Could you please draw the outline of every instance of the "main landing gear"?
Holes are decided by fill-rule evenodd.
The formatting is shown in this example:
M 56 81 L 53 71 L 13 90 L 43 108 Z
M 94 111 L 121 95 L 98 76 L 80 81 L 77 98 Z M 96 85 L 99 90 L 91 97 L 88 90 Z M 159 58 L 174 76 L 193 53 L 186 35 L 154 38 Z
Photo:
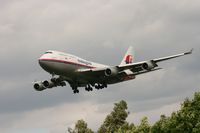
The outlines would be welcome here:
M 95 88 L 98 90 L 105 88 L 107 88 L 107 84 L 98 84 L 94 86 L 96 87 Z
M 85 90 L 89 92 L 89 91 L 93 91 L 93 88 L 88 84 L 87 86 L 86 84 Z
M 79 90 L 77 89 L 72 91 L 75 93 L 73 94 L 79 93 Z
M 88 84 L 85 86 L 85 90 L 89 92 L 89 91 L 93 91 L 93 87 L 98 90 L 105 88 L 107 88 L 107 84 L 103 84 L 97 83 L 99 84 Z M 71 87 L 74 93 L 74 94 L 79 93 L 78 86 L 77 84 L 71 84 Z
M 85 90 L 88 91 L 93 91 L 93 88 L 91 86 L 95 87 L 95 89 L 99 90 L 100 89 L 107 88 L 107 84 L 101 84 L 89 85 L 90 84 L 86 85 Z
M 72 84 L 71 86 L 74 93 L 74 94 L 79 93 L 78 86 L 76 84 Z

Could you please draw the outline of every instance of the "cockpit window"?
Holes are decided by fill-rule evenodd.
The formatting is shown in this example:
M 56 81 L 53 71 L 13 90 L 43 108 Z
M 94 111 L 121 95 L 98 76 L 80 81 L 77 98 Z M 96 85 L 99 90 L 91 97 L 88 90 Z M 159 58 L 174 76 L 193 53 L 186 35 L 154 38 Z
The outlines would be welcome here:
M 46 52 L 44 53 L 46 54 L 52 54 L 53 52 L 48 51 Z

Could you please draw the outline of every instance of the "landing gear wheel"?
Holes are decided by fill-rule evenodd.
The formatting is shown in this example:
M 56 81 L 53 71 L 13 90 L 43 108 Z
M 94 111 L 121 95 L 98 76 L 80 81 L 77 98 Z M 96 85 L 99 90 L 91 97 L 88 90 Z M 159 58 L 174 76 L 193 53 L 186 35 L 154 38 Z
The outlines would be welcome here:
M 100 89 L 98 85 L 95 85 L 95 87 L 98 91 Z
M 86 84 L 85 90 L 88 91 L 93 91 L 93 88 L 88 84 L 87 86 Z
M 103 84 L 104 88 L 107 88 L 107 84 Z
M 78 87 L 77 84 L 70 84 L 72 89 L 74 93 L 74 94 L 79 93 Z
M 89 91 L 89 89 L 86 85 L 85 90 L 88 91 Z
M 77 89 L 73 91 L 75 93 L 73 94 L 79 93 L 79 90 Z
M 107 88 L 107 84 L 104 83 L 102 84 L 99 83 L 95 85 L 95 87 L 97 90 L 105 88 Z

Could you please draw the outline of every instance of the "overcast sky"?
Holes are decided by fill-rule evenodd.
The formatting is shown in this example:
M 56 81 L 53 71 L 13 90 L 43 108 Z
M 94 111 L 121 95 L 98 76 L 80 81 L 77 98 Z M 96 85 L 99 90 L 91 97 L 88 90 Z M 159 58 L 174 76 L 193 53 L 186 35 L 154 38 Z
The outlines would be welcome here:
M 114 103 L 118 102 L 123 99 L 127 101 L 130 113 L 128 120 L 137 124 L 143 116 L 148 116 L 151 123 L 156 122 L 161 114 L 169 114 L 174 111 L 179 110 L 181 102 L 187 97 L 191 97 L 195 91 L 199 91 L 200 71 L 200 1 L 198 0 L 102 0 L 0 0 L 0 60 L 1 64 L 0 75 L 0 132 L 9 133 L 64 133 L 68 127 L 73 127 L 74 123 L 79 119 L 84 119 L 93 130 L 97 130 L 107 114 L 111 112 Z M 87 93 L 82 87 L 79 94 L 74 95 L 69 85 L 39 92 L 35 91 L 32 86 L 32 81 L 49 79 L 50 75 L 41 69 L 38 63 L 38 59 L 47 49 L 56 50 L 71 53 L 86 59 L 109 65 L 118 65 L 127 49 L 131 44 L 134 48 L 136 61 L 146 60 L 187 51 L 194 47 L 194 54 L 158 64 L 165 69 L 158 71 L 138 76 L 135 80 L 115 85 L 111 85 L 106 89 Z

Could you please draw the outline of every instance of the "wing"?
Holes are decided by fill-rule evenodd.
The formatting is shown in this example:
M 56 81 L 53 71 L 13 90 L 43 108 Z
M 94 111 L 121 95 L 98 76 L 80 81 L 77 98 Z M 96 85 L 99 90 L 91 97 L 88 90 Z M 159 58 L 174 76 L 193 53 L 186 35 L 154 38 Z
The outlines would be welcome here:
M 151 59 L 153 60 L 139 62 L 126 65 L 122 65 L 118 66 L 118 70 L 119 68 L 122 72 L 122 70 L 130 69 L 135 72 L 141 71 L 148 70 L 148 71 L 153 70 L 157 67 L 158 67 L 157 63 L 168 60 L 179 57 L 190 54 L 192 54 L 193 49 L 191 49 L 191 50 L 187 52 L 174 55 L 170 56 L 162 57 L 163 58 Z
M 187 52 L 170 56 L 168 56 L 160 58 L 154 59 L 147 61 L 143 61 L 129 64 L 125 64 L 113 67 L 96 68 L 94 69 L 79 69 L 78 68 L 77 73 L 86 77 L 96 78 L 97 80 L 102 79 L 106 77 L 113 77 L 121 79 L 122 78 L 128 76 L 133 76 L 150 72 L 162 69 L 158 67 L 157 63 L 171 59 L 179 57 L 190 54 L 192 54 L 193 49 Z

